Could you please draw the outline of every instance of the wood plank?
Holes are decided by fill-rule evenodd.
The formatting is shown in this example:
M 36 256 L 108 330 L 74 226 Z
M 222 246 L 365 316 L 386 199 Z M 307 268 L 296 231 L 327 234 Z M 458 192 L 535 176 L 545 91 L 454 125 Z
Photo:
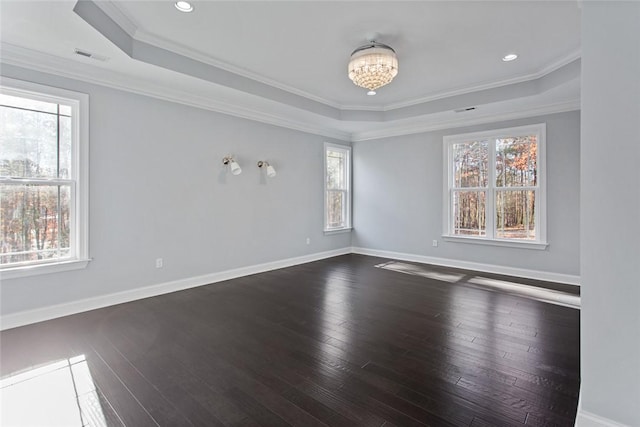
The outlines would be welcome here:
M 318 427 L 333 426 L 461 426 L 572 425 L 575 419 L 580 381 L 580 311 L 483 289 L 466 282 L 477 275 L 572 292 L 576 291 L 566 286 L 432 266 L 417 267 L 445 274 L 458 275 L 454 283 L 375 267 L 390 260 L 359 255 L 345 255 L 57 319 L 0 333 L 0 373 L 3 379 L 58 361 L 84 354 L 95 388 L 77 393 L 82 413 L 97 403 L 108 426 L 257 426 L 261 425 Z M 85 423 L 91 426 L 87 411 Z

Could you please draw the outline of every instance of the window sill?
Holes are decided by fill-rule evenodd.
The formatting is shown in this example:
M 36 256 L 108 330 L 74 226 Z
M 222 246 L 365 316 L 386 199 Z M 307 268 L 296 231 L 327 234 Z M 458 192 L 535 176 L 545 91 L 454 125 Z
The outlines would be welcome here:
M 35 265 L 31 265 L 1 269 L 0 272 L 0 279 L 4 280 L 20 278 L 38 275 L 55 273 L 74 270 L 82 269 L 86 268 L 91 259 L 82 259 L 80 260 L 72 260 L 49 263 Z
M 336 234 L 349 233 L 352 231 L 352 227 L 344 227 L 346 228 L 334 229 L 325 229 L 324 231 L 324 235 L 331 235 Z
M 548 243 L 528 241 L 502 240 L 495 240 L 482 238 L 454 236 L 448 235 L 442 235 L 443 240 L 451 242 L 464 243 L 476 244 L 494 246 L 508 247 L 517 248 L 539 250 L 546 250 Z

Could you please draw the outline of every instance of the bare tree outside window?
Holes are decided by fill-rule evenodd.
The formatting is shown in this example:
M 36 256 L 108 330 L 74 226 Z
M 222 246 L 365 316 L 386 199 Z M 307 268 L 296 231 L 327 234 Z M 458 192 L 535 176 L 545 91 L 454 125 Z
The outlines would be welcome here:
M 72 125 L 71 108 L 65 105 L 0 94 L 0 192 L 0 265 L 19 265 L 41 260 L 64 259 L 70 255 L 70 215 L 74 182 L 68 178 L 72 172 Z
M 496 240 L 540 241 L 539 206 L 541 202 L 540 139 L 544 134 L 544 125 L 534 125 L 523 128 L 515 128 L 495 131 L 496 136 L 491 136 L 491 131 L 478 133 L 476 138 L 471 134 L 445 137 L 445 148 L 447 152 L 448 187 L 445 201 L 449 207 L 449 229 L 445 234 L 451 236 L 465 236 Z
M 350 211 L 349 207 L 350 203 L 349 197 L 350 165 L 350 148 L 326 145 L 325 150 L 325 230 L 328 231 L 350 228 Z

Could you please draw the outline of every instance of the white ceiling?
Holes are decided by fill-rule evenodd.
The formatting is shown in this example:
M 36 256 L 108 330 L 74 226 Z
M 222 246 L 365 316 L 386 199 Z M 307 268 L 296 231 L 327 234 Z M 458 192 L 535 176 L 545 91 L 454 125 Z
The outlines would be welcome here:
M 580 15 L 577 1 L 377 1 L 193 1 L 195 11 L 188 14 L 178 12 L 171 1 L 95 1 L 100 13 L 110 18 L 92 20 L 90 14 L 74 13 L 75 1 L 0 1 L 0 58 L 4 63 L 38 68 L 39 63 L 65 75 L 95 82 L 134 81 L 152 95 L 163 87 L 192 96 L 207 94 L 239 107 L 277 114 L 312 126 L 327 127 L 346 134 L 400 126 L 408 121 L 438 120 L 445 113 L 452 114 L 450 106 L 466 106 L 464 95 L 485 93 L 486 112 L 511 101 L 506 111 L 513 111 L 516 104 L 566 103 L 579 98 L 578 78 L 573 74 L 556 84 L 536 84 L 536 91 L 513 90 L 512 100 L 502 95 L 488 96 L 487 90 L 542 79 L 559 80 L 548 76 L 580 57 Z M 398 77 L 372 97 L 349 81 L 345 70 L 351 51 L 372 37 L 395 48 L 401 68 Z M 118 47 L 118 40 L 106 26 L 114 24 L 133 41 L 144 43 L 128 52 Z M 109 57 L 106 63 L 83 58 L 72 53 L 76 47 Z M 210 67 L 211 77 L 190 73 L 195 60 Z M 509 63 L 501 62 L 502 55 L 516 51 L 520 59 Z M 366 115 L 405 108 L 401 115 Z M 445 107 L 433 104 L 437 99 L 452 99 Z M 221 72 L 249 79 L 236 81 Z M 149 46 L 163 48 L 151 56 Z M 467 96 L 469 102 L 480 98 Z
M 444 92 L 504 81 L 537 73 L 543 69 L 576 54 L 580 46 L 580 16 L 577 2 L 543 2 L 539 1 L 513 2 L 412 1 L 406 2 L 319 1 L 239 2 L 194 2 L 195 10 L 191 13 L 179 13 L 170 2 L 127 2 L 117 2 L 118 8 L 135 24 L 139 31 L 190 49 L 218 61 L 343 106 L 393 104 L 436 95 Z M 396 50 L 400 65 L 399 75 L 390 86 L 380 90 L 377 96 L 370 97 L 347 78 L 346 69 L 351 52 L 376 32 L 378 41 L 388 44 Z M 517 52 L 521 58 L 509 64 L 500 59 L 509 52 Z

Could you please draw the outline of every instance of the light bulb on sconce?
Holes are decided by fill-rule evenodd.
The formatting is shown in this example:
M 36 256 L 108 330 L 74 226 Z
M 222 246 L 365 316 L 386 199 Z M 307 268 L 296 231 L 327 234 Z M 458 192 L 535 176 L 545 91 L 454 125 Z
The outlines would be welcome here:
M 230 170 L 230 172 L 234 175 L 239 175 L 242 171 L 241 167 L 239 165 L 232 156 L 227 156 L 222 159 L 223 164 L 228 166 Z
M 276 176 L 277 174 L 275 168 L 266 161 L 258 161 L 257 165 L 258 165 L 259 168 L 266 167 L 266 173 L 267 177 L 272 178 Z

